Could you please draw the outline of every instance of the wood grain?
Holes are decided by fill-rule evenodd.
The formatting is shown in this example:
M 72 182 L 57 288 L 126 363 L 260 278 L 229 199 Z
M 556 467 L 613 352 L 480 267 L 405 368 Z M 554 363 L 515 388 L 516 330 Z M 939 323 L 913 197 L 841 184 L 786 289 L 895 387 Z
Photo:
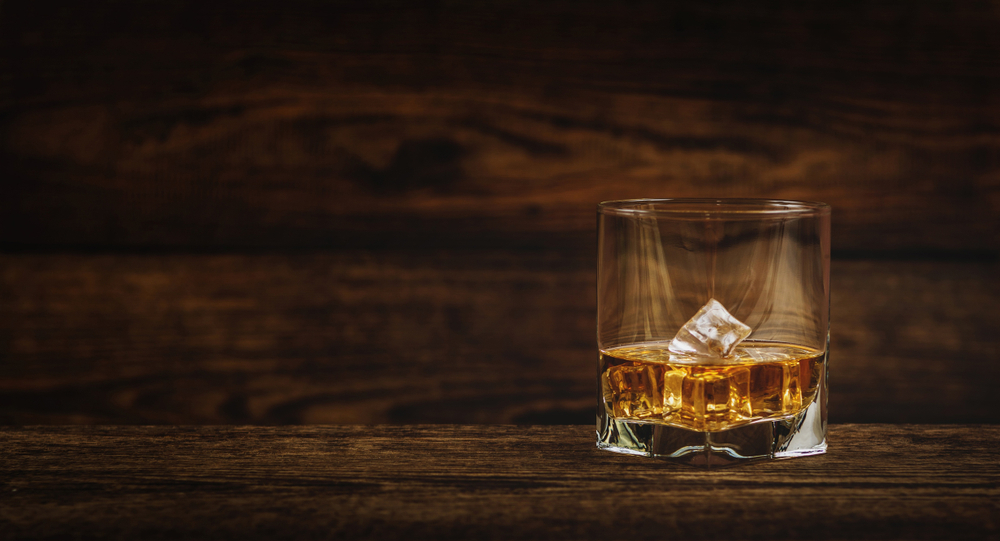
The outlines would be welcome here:
M 831 450 L 822 456 L 702 471 L 661 461 L 597 451 L 592 427 L 439 426 L 291 427 L 61 427 L 0 430 L 4 461 L 0 478 L 0 521 L 9 539 L 258 539 L 262 538 L 403 539 L 635 539 L 653 537 L 692 539 L 1000 539 L 1000 452 L 997 447 L 1000 426 L 836 425 L 830 427 Z
M 0 263 L 0 423 L 593 423 L 595 403 L 595 274 L 593 260 L 524 252 L 408 253 L 351 252 L 338 254 L 178 255 L 3 255 Z M 1000 369 L 995 331 L 1000 325 L 996 262 L 834 261 L 832 276 L 831 419 L 837 422 L 999 423 L 1000 415 L 991 398 Z
M 70 6 L 20 0 L 3 2 L 0 34 L 0 244 L 9 248 L 38 247 L 326 247 L 345 248 L 406 247 L 547 248 L 558 245 L 584 251 L 592 245 L 595 202 L 626 197 L 743 196 L 824 200 L 835 207 L 834 247 L 846 251 L 882 252 L 963 251 L 995 253 L 1000 249 L 1000 14 L 994 2 L 842 2 L 835 5 L 783 2 L 749 6 L 742 2 L 637 2 L 624 6 L 595 2 L 379 2 L 253 1 L 200 3 L 159 0 L 134 4 L 106 1 Z
M 997 262 L 1000 239 L 1000 11 L 994 1 L 813 3 L 567 2 L 323 2 L 304 0 L 94 2 L 77 5 L 9 0 L 0 3 L 0 423 L 589 423 L 593 415 L 594 209 L 599 200 L 632 197 L 773 197 L 822 200 L 834 205 L 832 420 L 844 422 L 1000 422 L 990 385 L 999 375 Z

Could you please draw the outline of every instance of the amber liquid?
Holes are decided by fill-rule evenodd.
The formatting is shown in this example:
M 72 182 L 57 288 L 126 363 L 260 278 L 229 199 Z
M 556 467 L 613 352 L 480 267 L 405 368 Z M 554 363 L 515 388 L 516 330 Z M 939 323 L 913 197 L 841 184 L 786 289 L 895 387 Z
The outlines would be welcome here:
M 814 349 L 779 343 L 744 341 L 729 358 L 714 361 L 669 353 L 666 342 L 648 343 L 610 349 L 601 352 L 601 382 L 603 399 L 607 414 L 617 419 L 665 424 L 696 431 L 719 431 L 760 421 L 793 416 L 806 408 L 814 401 L 824 374 L 825 354 Z

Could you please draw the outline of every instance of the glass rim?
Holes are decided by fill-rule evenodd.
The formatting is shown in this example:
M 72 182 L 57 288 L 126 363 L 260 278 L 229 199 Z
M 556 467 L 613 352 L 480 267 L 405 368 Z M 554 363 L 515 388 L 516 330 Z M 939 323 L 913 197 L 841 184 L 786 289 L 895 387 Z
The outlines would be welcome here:
M 774 219 L 828 215 L 831 211 L 830 205 L 820 202 L 773 199 L 740 198 L 650 198 L 646 199 L 627 199 L 603 201 L 598 204 L 598 214 L 631 217 L 660 216 L 693 219 L 730 219 L 735 220 L 758 219 Z

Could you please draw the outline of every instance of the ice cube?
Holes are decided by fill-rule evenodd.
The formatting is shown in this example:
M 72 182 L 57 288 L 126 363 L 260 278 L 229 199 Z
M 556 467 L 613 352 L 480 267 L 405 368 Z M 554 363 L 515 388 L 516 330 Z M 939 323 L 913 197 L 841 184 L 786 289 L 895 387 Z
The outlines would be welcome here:
M 610 367 L 602 376 L 603 395 L 606 406 L 614 418 L 633 418 L 644 419 L 649 417 L 663 415 L 663 395 L 659 389 L 662 383 L 663 366 L 643 365 L 636 366 L 621 365 Z
M 729 356 L 737 345 L 751 333 L 751 329 L 730 314 L 723 305 L 714 299 L 710 299 L 678 332 L 669 345 L 668 349 L 673 353 L 704 356 L 719 358 Z

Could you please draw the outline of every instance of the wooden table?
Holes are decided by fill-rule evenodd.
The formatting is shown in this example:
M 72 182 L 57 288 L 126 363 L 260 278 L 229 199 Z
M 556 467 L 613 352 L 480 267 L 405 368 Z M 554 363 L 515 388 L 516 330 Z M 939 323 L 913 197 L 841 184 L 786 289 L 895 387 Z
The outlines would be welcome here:
M 426 425 L 420 426 L 194 427 L 50 427 L 6 428 L 0 431 L 0 530 L 2 539 L 75 538 L 160 539 L 356 538 L 523 539 L 907 539 L 1000 538 L 1000 426 L 832 425 L 831 448 L 825 456 L 753 464 L 708 471 L 596 450 L 592 426 L 537 427 Z

